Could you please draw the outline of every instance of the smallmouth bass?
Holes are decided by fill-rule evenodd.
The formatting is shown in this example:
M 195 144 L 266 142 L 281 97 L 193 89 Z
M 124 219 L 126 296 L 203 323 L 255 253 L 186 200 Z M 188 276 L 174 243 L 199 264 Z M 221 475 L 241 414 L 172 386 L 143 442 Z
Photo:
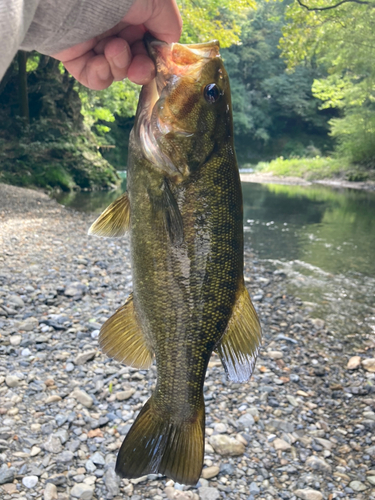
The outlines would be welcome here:
M 123 477 L 132 478 L 151 473 L 161 473 L 180 483 L 196 485 L 203 467 L 205 416 L 203 387 L 207 366 L 213 349 L 219 354 L 228 377 L 234 381 L 247 381 L 251 376 L 261 339 L 261 327 L 243 280 L 243 246 L 242 193 L 233 142 L 233 128 L 229 80 L 219 53 L 218 41 L 194 45 L 168 44 L 149 37 L 145 39 L 148 51 L 158 69 L 156 79 L 142 87 L 134 127 L 130 135 L 127 192 L 106 209 L 90 229 L 90 233 L 102 236 L 121 236 L 129 228 L 131 237 L 131 255 L 134 290 L 125 303 L 103 326 L 100 333 L 100 344 L 104 352 L 115 359 L 137 368 L 147 369 L 156 357 L 157 381 L 155 390 L 140 412 L 124 441 L 118 455 L 115 471 Z

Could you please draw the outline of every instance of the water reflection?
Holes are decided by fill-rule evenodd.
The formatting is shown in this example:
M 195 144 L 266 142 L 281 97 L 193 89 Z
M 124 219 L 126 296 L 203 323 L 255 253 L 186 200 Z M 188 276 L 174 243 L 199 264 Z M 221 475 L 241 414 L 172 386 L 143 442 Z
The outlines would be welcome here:
M 252 246 L 258 256 L 288 275 L 289 291 L 314 305 L 314 315 L 324 318 L 332 330 L 339 334 L 357 334 L 361 336 L 375 333 L 375 193 L 345 189 L 338 190 L 322 187 L 309 187 L 243 183 L 244 198 L 245 242 Z

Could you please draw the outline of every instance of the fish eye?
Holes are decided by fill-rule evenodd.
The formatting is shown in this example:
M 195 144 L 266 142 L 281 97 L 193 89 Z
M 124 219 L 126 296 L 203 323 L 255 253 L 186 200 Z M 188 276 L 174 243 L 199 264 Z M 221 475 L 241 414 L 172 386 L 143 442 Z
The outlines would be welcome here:
M 218 87 L 215 83 L 212 83 L 205 86 L 204 91 L 204 97 L 207 102 L 211 104 L 215 103 L 220 97 L 221 93 Z

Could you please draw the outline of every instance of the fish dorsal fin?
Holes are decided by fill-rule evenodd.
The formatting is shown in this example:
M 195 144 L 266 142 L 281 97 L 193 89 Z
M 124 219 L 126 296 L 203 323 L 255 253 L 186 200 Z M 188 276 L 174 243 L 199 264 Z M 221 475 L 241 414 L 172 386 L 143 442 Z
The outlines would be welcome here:
M 174 245 L 178 246 L 182 244 L 184 238 L 183 229 L 183 223 L 181 214 L 176 200 L 170 188 L 168 181 L 165 179 L 162 188 L 162 207 L 164 224 L 166 228 L 169 235 L 171 241 Z
M 130 202 L 127 193 L 124 193 L 123 195 L 112 203 L 107 208 L 90 227 L 88 234 L 105 237 L 122 237 L 129 228 L 130 220 Z
M 104 353 L 118 361 L 139 369 L 145 369 L 151 366 L 153 357 L 153 353 L 149 345 L 148 346 L 136 316 L 133 300 L 133 294 L 131 294 L 123 306 L 118 309 L 115 314 L 108 319 L 104 324 L 101 329 L 99 337 L 99 343 L 101 348 Z
M 257 314 L 254 308 L 247 290 L 243 283 L 235 304 L 233 312 L 224 335 L 217 349 L 219 355 L 225 370 L 230 380 L 237 382 L 244 382 L 250 378 L 254 367 L 261 341 L 261 328 Z

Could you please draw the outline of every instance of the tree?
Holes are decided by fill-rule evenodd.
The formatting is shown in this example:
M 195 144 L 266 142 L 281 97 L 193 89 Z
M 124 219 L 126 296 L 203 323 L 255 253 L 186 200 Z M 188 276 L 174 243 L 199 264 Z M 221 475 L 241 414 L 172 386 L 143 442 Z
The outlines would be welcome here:
M 286 72 L 286 64 L 280 57 L 280 50 L 278 46 L 284 24 L 285 3 L 259 1 L 257 9 L 248 13 L 248 19 L 243 25 L 239 44 L 234 45 L 222 52 L 231 80 L 232 98 L 234 115 L 236 144 L 242 160 L 270 159 L 276 156 L 304 155 L 317 152 L 317 148 L 325 150 L 333 146 L 327 137 L 328 129 L 327 120 L 332 116 L 330 111 L 319 111 L 320 102 L 312 96 L 311 88 L 314 78 L 323 75 L 317 68 L 299 65 L 293 74 Z
M 341 115 L 330 120 L 331 133 L 338 141 L 338 152 L 348 157 L 351 161 L 374 164 L 375 156 L 375 73 L 375 3 L 371 1 L 354 1 L 338 2 L 334 0 L 304 0 L 304 2 L 295 2 L 287 10 L 288 23 L 283 30 L 283 37 L 280 43 L 282 54 L 291 70 L 304 60 L 325 68 L 328 74 L 325 78 L 316 78 L 312 88 L 314 95 L 323 101 L 322 108 L 336 108 Z

